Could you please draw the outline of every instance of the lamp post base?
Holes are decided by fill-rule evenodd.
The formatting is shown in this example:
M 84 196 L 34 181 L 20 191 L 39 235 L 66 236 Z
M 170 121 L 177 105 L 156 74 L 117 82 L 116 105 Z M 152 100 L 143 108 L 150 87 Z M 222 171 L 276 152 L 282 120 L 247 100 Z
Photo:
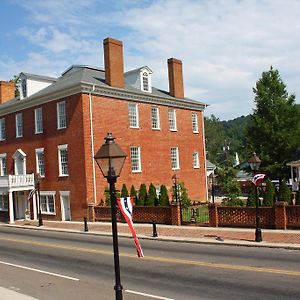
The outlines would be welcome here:
M 38 223 L 39 228 L 41 226 L 43 226 L 43 222 L 41 214 L 39 214 Z
M 263 238 L 262 240 L 262 233 L 260 228 L 256 228 L 255 233 L 255 242 L 262 242 Z

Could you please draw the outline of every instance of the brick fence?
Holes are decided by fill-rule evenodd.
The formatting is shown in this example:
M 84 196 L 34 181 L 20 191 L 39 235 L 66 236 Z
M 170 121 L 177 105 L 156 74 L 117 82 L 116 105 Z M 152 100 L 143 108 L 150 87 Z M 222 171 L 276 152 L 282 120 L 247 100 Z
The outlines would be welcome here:
M 158 206 L 159 207 L 149 206 L 150 207 L 144 206 L 133 206 L 133 222 L 142 223 L 150 223 L 154 221 L 159 224 L 181 225 L 181 219 L 180 208 L 179 204 L 175 205 L 172 205 L 164 207 Z M 88 217 L 89 221 L 111 221 L 111 209 L 108 205 L 107 207 L 101 206 L 95 206 L 92 204 L 88 204 Z M 117 219 L 118 221 L 125 222 L 125 221 L 121 213 L 118 208 Z
M 256 215 L 256 207 L 228 207 L 220 206 L 217 204 L 209 204 L 209 222 L 210 226 L 215 227 L 229 226 L 232 227 L 255 227 L 256 221 L 255 217 Z M 296 228 L 300 228 L 300 206 L 298 205 L 288 206 L 286 202 L 278 202 L 272 207 L 259 207 L 259 212 L 260 226 L 263 228 L 274 228 L 279 229 Z

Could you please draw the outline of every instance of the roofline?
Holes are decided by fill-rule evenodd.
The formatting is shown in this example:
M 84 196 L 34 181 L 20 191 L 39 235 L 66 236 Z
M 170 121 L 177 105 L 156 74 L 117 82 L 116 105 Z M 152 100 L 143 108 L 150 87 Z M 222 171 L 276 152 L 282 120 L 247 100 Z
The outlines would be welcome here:
M 65 71 L 61 73 L 61 76 L 63 76 L 73 68 L 86 68 L 99 71 L 105 72 L 105 70 L 100 68 L 95 67 L 87 65 L 71 65 L 70 67 L 65 70 Z
M 18 76 L 24 75 L 30 79 L 31 78 L 33 79 L 37 78 L 43 81 L 52 82 L 56 82 L 57 80 L 58 79 L 53 77 L 47 76 L 34 74 L 23 72 L 22 72 L 18 74 L 20 75 Z

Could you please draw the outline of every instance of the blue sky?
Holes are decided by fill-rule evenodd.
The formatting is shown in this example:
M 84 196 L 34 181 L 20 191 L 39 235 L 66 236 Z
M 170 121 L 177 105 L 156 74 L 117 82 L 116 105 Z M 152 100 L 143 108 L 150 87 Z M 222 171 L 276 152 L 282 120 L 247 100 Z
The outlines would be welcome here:
M 167 68 L 167 58 L 174 57 L 183 60 L 185 96 L 209 104 L 205 115 L 213 114 L 222 119 L 230 119 L 251 113 L 254 106 L 252 89 L 263 71 L 268 70 L 271 65 L 278 69 L 289 93 L 295 93 L 298 104 L 300 96 L 300 25 L 299 17 L 300 0 L 198 0 L 145 0 L 115 0 L 2 0 L 0 14 L 0 80 L 8 80 L 21 71 L 50 76 L 58 76 L 72 64 L 79 64 L 103 67 L 103 51 L 102 42 L 104 38 L 111 37 L 123 40 L 125 71 L 142 66 L 147 65 L 154 71 L 152 77 L 153 85 L 159 88 L 168 90 Z

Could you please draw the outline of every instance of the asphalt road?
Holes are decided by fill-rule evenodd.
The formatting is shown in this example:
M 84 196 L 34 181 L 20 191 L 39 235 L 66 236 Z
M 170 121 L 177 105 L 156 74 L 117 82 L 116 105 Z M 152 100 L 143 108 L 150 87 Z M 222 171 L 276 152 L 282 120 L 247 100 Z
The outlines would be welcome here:
M 121 275 L 124 299 L 130 300 L 153 299 L 188 299 L 300 299 L 300 251 L 293 250 L 239 247 L 167 242 L 161 242 L 154 240 L 141 240 L 142 247 L 145 254 L 145 258 L 137 258 L 132 239 L 119 238 Z M 114 274 L 112 248 L 112 238 L 86 234 L 64 233 L 11 228 L 0 226 L 0 286 L 39 299 L 88 299 L 114 299 Z

